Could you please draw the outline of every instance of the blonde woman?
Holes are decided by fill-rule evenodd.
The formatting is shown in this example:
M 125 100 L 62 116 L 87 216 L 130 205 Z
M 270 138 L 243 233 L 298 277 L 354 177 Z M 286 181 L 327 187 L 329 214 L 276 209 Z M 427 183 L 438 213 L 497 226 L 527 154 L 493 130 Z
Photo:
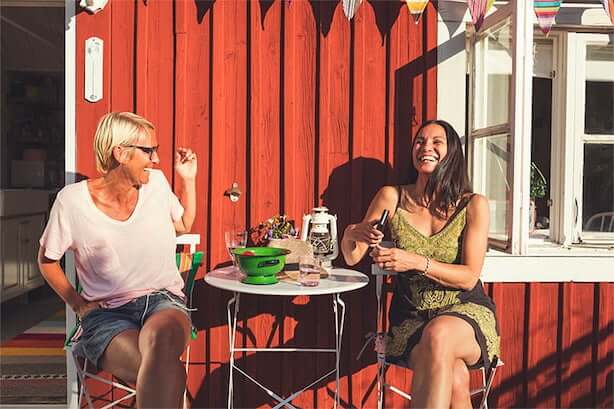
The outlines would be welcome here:
M 156 128 L 148 121 L 132 112 L 109 113 L 101 118 L 94 139 L 96 165 L 101 176 L 64 187 L 58 194 L 45 230 L 40 240 L 39 267 L 47 282 L 81 319 L 83 334 L 75 348 L 76 353 L 88 358 L 95 365 L 136 386 L 138 407 L 179 407 L 185 386 L 185 371 L 179 359 L 189 339 L 191 324 L 184 302 L 183 282 L 175 263 L 176 234 L 190 231 L 195 217 L 195 179 L 197 171 L 196 155 L 189 149 L 179 148 L 175 155 L 175 170 L 181 183 L 181 195 L 177 198 L 160 170 L 154 168 L 159 162 Z M 68 249 L 74 252 L 76 269 L 82 291 L 78 294 L 65 276 L 59 261 Z

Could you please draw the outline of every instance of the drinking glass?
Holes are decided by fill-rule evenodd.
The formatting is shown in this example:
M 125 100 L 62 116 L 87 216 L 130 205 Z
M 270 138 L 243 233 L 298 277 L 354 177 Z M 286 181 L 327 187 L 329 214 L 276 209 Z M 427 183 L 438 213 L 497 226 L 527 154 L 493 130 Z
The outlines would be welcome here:
M 246 247 L 247 239 L 247 231 L 241 230 L 231 230 L 224 233 L 226 247 L 230 257 L 236 270 L 237 266 L 237 257 L 233 254 L 233 250 L 237 248 L 242 248 Z
M 319 258 L 309 255 L 299 256 L 299 283 L 304 286 L 311 287 L 319 286 L 321 267 L 321 261 Z

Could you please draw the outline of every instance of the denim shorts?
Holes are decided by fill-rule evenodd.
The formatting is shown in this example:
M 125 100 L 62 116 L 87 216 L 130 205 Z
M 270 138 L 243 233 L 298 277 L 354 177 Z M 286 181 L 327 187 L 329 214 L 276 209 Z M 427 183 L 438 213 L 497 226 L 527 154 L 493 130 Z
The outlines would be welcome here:
M 73 349 L 76 355 L 86 358 L 99 369 L 99 361 L 112 339 L 124 331 L 132 329 L 140 330 L 147 319 L 155 313 L 165 309 L 176 309 L 184 312 L 189 319 L 188 309 L 182 298 L 166 290 L 160 290 L 137 298 L 116 308 L 104 309 L 95 309 L 85 315 L 81 320 L 82 334 Z

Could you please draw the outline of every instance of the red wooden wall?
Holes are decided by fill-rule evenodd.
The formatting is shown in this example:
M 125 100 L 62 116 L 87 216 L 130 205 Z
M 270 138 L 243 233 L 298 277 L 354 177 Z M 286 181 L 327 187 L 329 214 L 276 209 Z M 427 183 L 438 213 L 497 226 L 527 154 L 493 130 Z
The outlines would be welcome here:
M 112 0 L 103 11 L 93 16 L 81 12 L 77 18 L 77 169 L 83 176 L 95 176 L 91 140 L 98 118 L 108 111 L 135 111 L 156 123 L 161 149 L 161 167 L 172 182 L 172 150 L 178 146 L 191 146 L 199 155 L 198 212 L 194 232 L 201 234 L 201 249 L 207 253 L 204 272 L 228 261 L 223 242 L 223 231 L 234 226 L 251 226 L 275 214 L 285 213 L 297 220 L 314 205 L 325 204 L 339 217 L 340 228 L 361 218 L 372 196 L 382 184 L 403 182 L 409 175 L 409 140 L 420 121 L 436 116 L 436 11 L 431 3 L 418 25 L 399 1 L 365 1 L 352 21 L 345 19 L 340 2 L 319 0 L 179 1 Z M 505 366 L 498 379 L 492 402 L 500 406 L 612 406 L 612 284 L 497 284 L 488 287 L 499 306 Z M 244 296 L 241 305 L 245 330 L 239 340 L 245 346 L 254 344 L 291 345 L 333 342 L 331 299 L 324 297 L 288 299 Z M 228 353 L 225 306 L 230 294 L 208 287 L 200 280 L 195 293 L 198 311 L 193 318 L 200 336 L 193 344 L 188 386 L 196 407 L 225 407 Z M 375 407 L 374 353 L 367 353 L 360 362 L 355 359 L 366 332 L 373 330 L 375 317 L 372 285 L 345 296 L 348 312 L 343 346 L 341 399 L 343 407 Z M 240 365 L 285 396 L 302 386 L 317 374 L 334 367 L 333 359 L 260 354 L 239 357 Z M 104 99 L 94 105 L 83 100 L 84 40 L 93 35 L 105 40 Z M 269 398 L 237 374 L 235 398 L 236 407 L 272 406 Z M 331 407 L 334 381 L 299 396 L 293 403 L 302 407 Z M 244 194 L 233 204 L 222 194 L 236 180 Z M 411 378 L 406 371 L 392 369 L 389 376 L 407 387 Z M 404 402 L 393 399 L 386 406 L 401 407 Z

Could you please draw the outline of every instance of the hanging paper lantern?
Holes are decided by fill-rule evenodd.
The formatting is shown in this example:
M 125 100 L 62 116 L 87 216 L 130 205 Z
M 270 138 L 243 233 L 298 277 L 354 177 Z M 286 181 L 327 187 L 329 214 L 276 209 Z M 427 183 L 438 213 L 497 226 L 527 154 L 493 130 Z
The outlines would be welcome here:
M 352 19 L 360 5 L 362 1 L 363 0 L 343 0 L 343 7 L 344 13 L 348 19 Z
M 561 1 L 557 0 L 534 0 L 534 8 L 538 21 L 538 23 L 543 33 L 546 35 L 550 32 L 551 28 L 555 21 L 556 14 L 557 14 L 560 8 Z
M 467 1 L 471 17 L 472 17 L 472 22 L 475 27 L 476 32 L 479 31 L 483 23 L 485 17 L 488 11 L 493 4 L 495 0 L 469 0 Z
M 613 24 L 614 24 L 614 0 L 602 0 L 603 6 L 605 10 L 606 13 L 610 19 Z
M 428 1 L 429 0 L 405 0 L 405 2 L 415 20 L 416 24 L 418 22 L 423 12 L 427 5 Z

